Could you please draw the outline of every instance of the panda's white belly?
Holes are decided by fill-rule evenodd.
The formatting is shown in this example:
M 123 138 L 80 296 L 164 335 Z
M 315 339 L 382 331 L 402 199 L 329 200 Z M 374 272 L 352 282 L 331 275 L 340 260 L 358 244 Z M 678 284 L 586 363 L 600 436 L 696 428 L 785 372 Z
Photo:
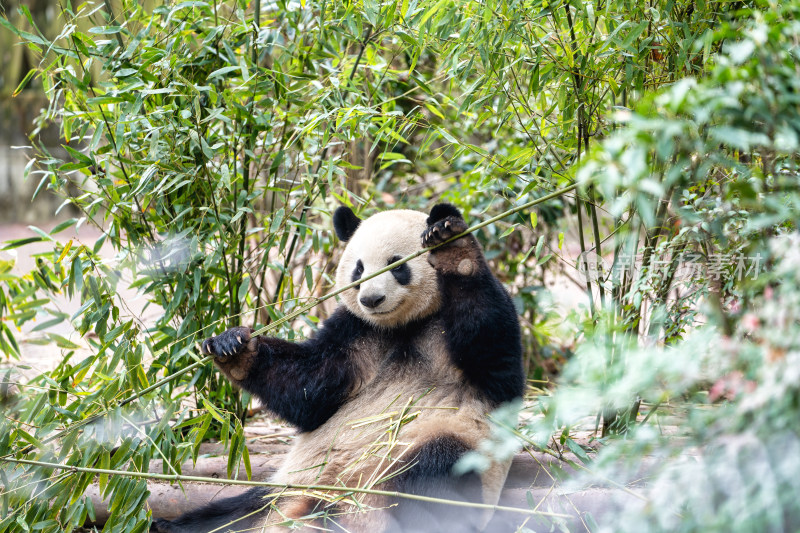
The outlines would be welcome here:
M 434 437 L 447 434 L 456 436 L 471 448 L 488 435 L 486 416 L 488 406 L 477 398 L 447 354 L 440 325 L 435 322 L 414 344 L 420 359 L 380 372 L 380 361 L 370 361 L 365 357 L 368 353 L 381 354 L 391 347 L 364 344 L 360 366 L 368 378 L 339 410 L 318 429 L 298 436 L 283 466 L 272 479 L 277 482 L 295 484 L 338 485 L 370 487 L 382 480 L 386 475 L 411 462 L 417 448 Z

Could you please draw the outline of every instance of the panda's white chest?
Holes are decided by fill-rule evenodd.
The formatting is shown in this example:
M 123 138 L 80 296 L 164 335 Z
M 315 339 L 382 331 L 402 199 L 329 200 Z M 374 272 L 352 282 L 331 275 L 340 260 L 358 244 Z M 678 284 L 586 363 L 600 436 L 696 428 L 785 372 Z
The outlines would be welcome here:
M 350 351 L 350 359 L 359 378 L 351 394 L 351 398 L 361 394 L 366 390 L 374 388 L 380 390 L 387 387 L 408 390 L 455 385 L 464 381 L 461 372 L 453 363 L 447 347 L 445 328 L 440 320 L 434 320 L 412 335 L 406 336 L 372 335 L 354 341 Z

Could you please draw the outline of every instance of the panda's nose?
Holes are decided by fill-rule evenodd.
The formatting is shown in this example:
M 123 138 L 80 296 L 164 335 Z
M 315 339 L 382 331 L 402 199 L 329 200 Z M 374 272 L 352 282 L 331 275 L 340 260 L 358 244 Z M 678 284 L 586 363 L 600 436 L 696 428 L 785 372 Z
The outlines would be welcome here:
M 368 308 L 373 309 L 379 306 L 385 299 L 385 295 L 369 295 L 367 296 L 362 296 L 360 299 L 361 304 Z

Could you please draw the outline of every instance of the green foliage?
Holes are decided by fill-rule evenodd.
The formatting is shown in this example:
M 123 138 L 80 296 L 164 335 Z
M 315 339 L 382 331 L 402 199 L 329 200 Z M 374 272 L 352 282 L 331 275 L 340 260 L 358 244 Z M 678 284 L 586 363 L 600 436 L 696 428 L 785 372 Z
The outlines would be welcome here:
M 655 227 L 656 252 L 681 260 L 676 253 L 690 250 L 711 264 L 713 256 L 760 257 L 760 264 L 744 272 L 735 258 L 713 275 L 710 270 L 668 287 L 679 294 L 673 299 L 654 299 L 665 276 L 642 277 L 622 299 L 633 302 L 651 298 L 653 309 L 645 343 L 628 333 L 625 309 L 606 309 L 566 369 L 561 387 L 543 403 L 545 416 L 524 430 L 532 441 L 544 442 L 564 425 L 571 426 L 602 405 L 624 418 L 633 397 L 647 407 L 645 420 L 625 419 L 625 440 L 607 439 L 587 474 L 574 481 L 574 488 L 600 483 L 634 487 L 647 504 L 625 494 L 598 523 L 597 531 L 784 531 L 796 529 L 800 514 L 797 497 L 799 429 L 797 375 L 800 284 L 797 277 L 798 139 L 800 124 L 796 96 L 797 41 L 800 31 L 796 20 L 800 5 L 791 2 L 769 12 L 755 11 L 740 27 L 723 27 L 715 38 L 726 41 L 713 69 L 702 79 L 685 79 L 643 103 L 637 113 L 624 116 L 624 126 L 602 143 L 578 175 L 609 198 L 612 215 L 634 212 L 644 227 Z M 672 327 L 682 312 L 696 318 L 676 336 Z M 678 424 L 677 433 L 663 431 L 663 424 Z M 648 485 L 640 484 L 644 464 Z
M 756 355 L 778 341 L 755 341 L 740 329 L 749 311 L 770 301 L 765 293 L 788 275 L 774 236 L 797 229 L 797 2 L 784 5 L 672 2 L 419 1 L 193 2 L 166 4 L 123 1 L 63 5 L 59 34 L 42 33 L 23 7 L 24 28 L 0 17 L 0 23 L 41 60 L 24 82 L 43 88 L 49 102 L 36 123 L 39 131 L 56 124 L 64 146 L 53 149 L 34 135 L 36 155 L 26 172 L 80 215 L 33 239 L 53 242 L 53 250 L 38 256 L 36 270 L 20 277 L 0 262 L 0 350 L 18 358 L 14 327 L 32 327 L 65 353 L 57 368 L 26 383 L 0 425 L 0 455 L 108 469 L 146 471 L 152 458 L 164 459 L 165 472 L 176 473 L 206 437 L 220 438 L 230 449 L 229 475 L 245 451 L 241 421 L 248 403 L 196 355 L 196 341 L 243 321 L 258 327 L 275 323 L 330 286 L 332 244 L 327 213 L 342 201 L 364 211 L 397 206 L 424 208 L 435 198 L 456 203 L 471 221 L 503 212 L 579 181 L 582 188 L 492 225 L 478 234 L 494 267 L 513 292 L 522 316 L 529 371 L 538 378 L 556 325 L 580 341 L 561 390 L 536 406 L 545 415 L 520 434 L 531 443 L 553 438 L 588 463 L 590 459 L 569 432 L 579 416 L 602 412 L 602 443 L 626 436 L 618 448 L 634 459 L 664 442 L 636 418 L 642 404 L 652 410 L 676 398 L 702 402 L 706 377 L 739 371 L 763 391 L 788 391 L 774 411 L 741 413 L 748 396 L 740 393 L 729 406 L 687 419 L 697 445 L 718 443 L 721 435 L 746 429 L 763 442 L 785 413 L 796 412 L 793 386 L 759 358 L 706 349 L 734 337 Z M 92 475 L 4 466 L 0 532 L 28 528 L 57 532 L 80 527 L 95 512 L 83 494 Z M 592 252 L 618 266 L 629 256 L 643 256 L 634 270 L 609 269 L 580 282 L 591 304 L 566 320 L 547 309 L 543 280 L 555 274 L 577 275 L 570 240 L 583 252 Z M 112 505 L 107 531 L 146 530 L 145 481 L 102 475 L 97 481 Z M 742 276 L 737 262 L 687 278 L 678 271 L 689 253 L 710 264 L 715 257 L 762 257 L 774 274 Z M 507 455 L 517 443 L 508 410 L 485 455 Z M 666 514 L 685 511 L 693 502 L 675 496 L 672 508 L 630 521 L 668 530 L 676 524 Z M 61 230 L 90 223 L 103 231 L 95 245 L 59 241 Z M 68 319 L 90 345 L 90 354 L 46 329 Z M 158 316 L 145 324 L 127 306 L 128 289 L 136 290 Z M 317 319 L 281 323 L 271 334 L 292 340 Z M 80 302 L 77 313 L 68 316 L 55 305 L 63 296 Z M 790 317 L 773 327 L 793 339 L 797 319 Z M 724 426 L 723 422 L 759 419 L 759 424 Z M 692 525 L 713 528 L 698 512 Z M 777 297 L 792 303 L 792 284 Z M 714 433 L 700 431 L 708 422 L 724 429 Z M 780 351 L 788 365 L 793 344 Z

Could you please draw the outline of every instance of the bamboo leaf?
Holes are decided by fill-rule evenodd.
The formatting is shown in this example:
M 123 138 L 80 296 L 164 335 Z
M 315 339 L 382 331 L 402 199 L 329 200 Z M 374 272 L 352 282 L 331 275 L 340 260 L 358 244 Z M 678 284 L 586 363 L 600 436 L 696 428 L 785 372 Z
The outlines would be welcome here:
M 18 85 L 12 94 L 12 97 L 16 97 L 23 90 L 38 71 L 37 69 L 30 69 Z

